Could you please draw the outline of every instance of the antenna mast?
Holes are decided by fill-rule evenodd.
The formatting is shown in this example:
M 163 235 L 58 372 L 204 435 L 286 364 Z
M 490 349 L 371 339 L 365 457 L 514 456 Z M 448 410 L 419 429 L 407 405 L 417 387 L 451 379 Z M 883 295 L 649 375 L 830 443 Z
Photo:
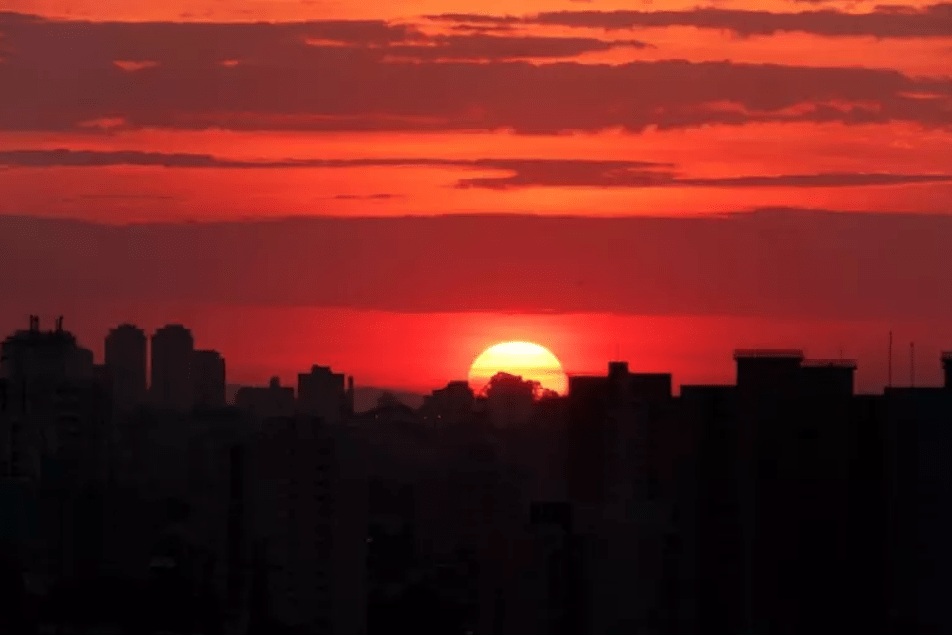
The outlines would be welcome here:
M 888 358 L 888 387 L 892 388 L 892 355 L 893 335 L 891 330 L 889 333 Z
M 910 342 L 910 387 L 915 387 L 915 359 L 914 342 Z

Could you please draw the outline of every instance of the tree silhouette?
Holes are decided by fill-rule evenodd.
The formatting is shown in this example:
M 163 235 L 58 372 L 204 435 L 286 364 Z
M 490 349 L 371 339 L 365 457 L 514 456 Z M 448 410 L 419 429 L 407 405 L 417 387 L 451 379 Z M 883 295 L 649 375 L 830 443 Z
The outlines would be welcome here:
M 540 382 L 504 372 L 499 372 L 491 378 L 484 389 L 484 395 L 490 398 L 495 394 L 506 395 L 511 397 L 526 396 L 532 395 L 533 400 L 537 401 L 558 396 L 556 392 L 550 389 L 543 388 Z

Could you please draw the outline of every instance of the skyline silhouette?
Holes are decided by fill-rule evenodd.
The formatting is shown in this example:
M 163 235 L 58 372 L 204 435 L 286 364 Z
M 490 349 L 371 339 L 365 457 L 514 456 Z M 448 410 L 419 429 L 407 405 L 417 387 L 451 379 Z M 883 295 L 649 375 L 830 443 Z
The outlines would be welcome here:
M 125 322 L 108 332 L 108 363 L 99 363 L 58 317 L 48 329 L 36 314 L 0 344 L 0 563 L 8 595 L 23 598 L 3 619 L 15 635 L 62 629 L 116 629 L 123 634 L 158 632 L 251 635 L 270 633 L 374 635 L 398 628 L 446 635 L 522 633 L 599 634 L 634 628 L 650 634 L 773 632 L 837 634 L 851 627 L 883 635 L 941 632 L 952 625 L 944 591 L 952 587 L 951 516 L 943 511 L 952 480 L 942 458 L 952 447 L 952 351 L 938 356 L 944 379 L 939 386 L 894 386 L 877 395 L 857 393 L 853 359 L 809 359 L 798 349 L 736 349 L 734 381 L 720 385 L 675 385 L 671 374 L 634 372 L 626 361 L 609 361 L 602 373 L 570 376 L 566 395 L 541 389 L 538 383 L 500 370 L 480 395 L 465 382 L 451 381 L 412 408 L 386 392 L 367 410 L 356 408 L 355 378 L 316 363 L 297 375 L 297 386 L 242 387 L 226 405 L 227 359 L 180 324 L 164 325 L 150 335 Z
M 675 393 L 680 384 L 728 384 L 733 377 L 731 366 L 723 362 L 737 350 L 747 348 L 772 350 L 792 341 L 805 352 L 818 351 L 813 358 L 830 360 L 847 359 L 857 363 L 857 392 L 864 394 L 879 394 L 886 386 L 941 385 L 944 376 L 941 358 L 952 346 L 925 339 L 915 342 L 902 341 L 907 332 L 889 330 L 865 334 L 867 344 L 862 355 L 846 354 L 857 348 L 844 346 L 844 342 L 853 343 L 838 329 L 827 335 L 825 346 L 812 346 L 803 333 L 808 325 L 769 337 L 758 333 L 752 339 L 749 333 L 741 333 L 739 339 L 745 345 L 735 346 L 725 341 L 718 342 L 716 348 L 709 348 L 703 365 L 698 363 L 702 351 L 691 351 L 687 343 L 668 343 L 658 347 L 657 339 L 652 343 L 649 361 L 635 356 L 624 355 L 641 372 L 670 372 L 677 378 Z M 400 373 L 401 366 L 392 362 L 382 364 L 393 365 L 398 372 L 382 373 L 364 358 L 360 372 L 355 372 L 360 403 L 365 406 L 373 405 L 381 394 L 388 392 L 402 395 L 402 400 L 409 405 L 418 406 L 426 394 L 455 380 L 468 377 L 471 365 L 485 349 L 500 342 L 484 336 L 474 340 L 481 349 L 472 352 L 458 351 L 456 367 L 441 377 L 432 372 L 429 383 L 414 381 Z M 232 400 L 240 385 L 266 386 L 275 376 L 287 385 L 295 384 L 299 372 L 319 360 L 339 368 L 346 368 L 346 358 L 337 353 L 337 361 L 322 354 L 318 346 L 306 352 L 300 351 L 293 362 L 270 366 L 241 355 L 241 349 L 220 347 L 221 350 L 197 351 L 222 356 L 222 364 L 228 362 L 228 378 L 225 384 L 227 397 Z M 563 357 L 561 350 L 556 349 L 568 376 L 598 374 L 604 359 L 617 358 L 622 350 L 617 344 L 608 351 L 607 339 L 621 339 L 616 335 L 609 334 L 601 346 L 605 354 L 601 356 L 597 350 L 588 351 L 586 359 L 596 359 L 592 367 L 580 368 L 565 364 L 565 359 L 573 359 L 571 355 Z M 102 364 L 105 360 L 109 330 L 105 323 L 91 324 L 87 322 L 82 331 L 81 341 Z M 173 324 L 154 321 L 153 333 L 127 322 L 112 329 L 130 329 L 151 339 L 155 332 Z M 693 365 L 686 371 L 675 366 L 676 362 L 666 368 L 665 359 L 666 347 L 675 360 L 691 354 Z M 229 330 L 242 340 L 255 339 L 251 331 L 238 331 L 233 321 Z M 418 319 L 425 324 L 428 317 L 409 314 L 401 317 L 407 325 Z M 293 332 L 285 332 L 291 346 L 301 347 Z M 523 327 L 507 331 L 531 337 L 531 331 Z M 875 379 L 863 381 L 864 371 L 870 376 L 869 367 L 875 368 Z M 390 376 L 390 381 L 366 381 L 368 377 Z M 236 373 L 233 361 L 235 352 L 242 361 Z M 499 316 L 499 321 L 518 322 L 510 316 Z M 101 340 L 90 338 L 87 334 L 106 334 Z M 431 356 L 438 358 L 442 352 L 431 347 Z M 22 320 L 13 330 L 23 330 Z M 452 325 L 453 316 L 446 316 L 446 321 Z M 214 323 L 208 323 L 214 338 Z M 621 321 L 618 317 L 606 316 L 607 318 Z M 383 314 L 386 319 L 393 319 L 391 315 Z M 81 319 L 83 313 L 77 313 L 75 317 Z M 268 359 L 268 353 L 264 352 L 263 358 Z M 361 336 L 355 334 L 355 342 Z M 501 335 L 508 332 L 500 329 Z M 340 349 L 339 339 L 335 344 Z
M 867 3 L 850 0 L 646 0 L 377 0 L 0 0 L 0 635 L 952 635 L 952 274 L 952 4 L 946 1 Z

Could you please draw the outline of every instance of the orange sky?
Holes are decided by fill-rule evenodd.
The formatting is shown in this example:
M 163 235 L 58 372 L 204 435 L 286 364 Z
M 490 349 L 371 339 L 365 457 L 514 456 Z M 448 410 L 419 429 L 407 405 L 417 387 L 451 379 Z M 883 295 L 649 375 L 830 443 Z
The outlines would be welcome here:
M 149 0 L 6 0 L 0 20 L 0 215 L 80 219 L 106 224 L 227 221 L 295 216 L 391 217 L 513 213 L 592 217 L 700 217 L 773 207 L 871 214 L 944 215 L 952 208 L 952 4 L 782 1 L 716 3 L 528 0 L 428 0 L 367 2 L 352 0 Z M 567 322 L 540 322 L 537 330 L 499 328 L 477 311 L 489 295 L 472 294 L 473 303 L 431 300 L 442 330 L 408 327 L 416 346 L 453 349 L 465 359 L 496 338 L 554 342 L 556 355 L 595 371 L 612 348 L 608 334 L 590 343 L 575 331 L 603 323 L 595 291 Z M 337 357 L 324 339 L 308 353 L 356 374 L 418 387 L 451 378 L 458 363 L 421 363 L 402 381 L 396 352 L 374 356 L 368 343 Z M 631 353 L 701 380 L 714 368 L 684 361 L 682 347 L 667 341 L 651 354 L 633 344 Z M 812 306 L 811 285 L 774 291 L 765 281 L 758 293 Z M 239 361 L 244 369 L 304 362 L 262 354 Z M 34 311 L 15 302 L 0 318 L 2 324 Z M 0 270 L 13 271 L 29 262 L 0 253 Z M 931 325 L 952 319 L 938 307 L 920 318 Z M 749 319 L 740 299 L 725 310 L 733 320 Z M 941 348 L 943 333 L 923 328 L 921 338 Z M 178 258 L 157 248 L 126 258 Z M 391 260 L 385 252 L 365 256 L 383 270 Z M 675 332 L 680 309 L 665 318 L 664 333 Z M 837 266 L 851 271 L 857 264 L 845 250 Z M 11 297 L 11 278 L 0 276 L 0 291 Z M 55 275 L 47 280 L 51 295 L 63 284 Z M 339 338 L 361 338 L 338 324 Z M 397 231 L 391 249 L 399 251 L 404 234 Z M 293 310 L 275 299 L 267 310 Z M 690 263 L 694 250 L 683 247 L 682 262 Z M 142 315 L 141 320 L 161 319 L 157 309 Z M 922 291 L 940 293 L 944 279 Z M 477 257 L 496 257 L 490 244 Z M 262 350 L 278 343 L 261 335 Z M 775 264 L 763 263 L 766 281 Z M 694 336 L 691 344 L 714 353 Z M 362 301 L 357 313 L 375 308 Z

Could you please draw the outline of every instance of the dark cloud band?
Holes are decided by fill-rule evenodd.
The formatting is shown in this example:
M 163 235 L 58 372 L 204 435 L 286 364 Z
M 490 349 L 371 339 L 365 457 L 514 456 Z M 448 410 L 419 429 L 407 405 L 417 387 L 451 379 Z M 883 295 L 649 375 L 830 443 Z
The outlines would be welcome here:
M 561 61 L 545 63 L 515 59 L 521 56 L 559 58 L 618 45 L 643 46 L 638 41 L 505 35 L 423 35 L 413 27 L 382 22 L 275 24 L 206 24 L 53 22 L 8 15 L 0 16 L 0 87 L 0 130 L 105 132 L 123 128 L 159 127 L 195 130 L 218 128 L 242 130 L 387 131 L 511 130 L 529 135 L 617 128 L 629 131 L 788 121 L 863 123 L 913 122 L 929 127 L 952 127 L 952 82 L 947 78 L 913 78 L 893 70 L 670 60 L 609 65 Z M 584 13 L 545 14 L 534 19 L 578 23 L 611 17 L 623 24 L 622 14 Z M 889 19 L 901 22 L 909 16 L 898 12 Z
M 345 307 L 406 312 L 507 311 L 530 312 L 602 312 L 648 315 L 706 315 L 862 318 L 952 319 L 952 270 L 947 266 L 952 217 L 940 215 L 839 213 L 783 209 L 699 218 L 598 218 L 523 216 L 452 216 L 429 218 L 304 218 L 221 223 L 151 224 L 111 226 L 64 220 L 0 216 L 0 296 L 28 301 L 52 297 L 86 302 L 99 299 L 271 306 Z M 305 285 L 293 272 L 312 272 Z
M 602 188 L 703 187 L 788 187 L 799 188 L 822 187 L 845 187 L 952 182 L 952 174 L 829 173 L 778 175 L 748 175 L 714 178 L 690 178 L 675 173 L 673 164 L 643 161 L 562 159 L 502 159 L 484 158 L 467 160 L 431 158 L 292 159 L 276 161 L 242 161 L 216 157 L 211 155 L 130 151 L 111 152 L 58 149 L 54 150 L 16 150 L 0 151 L 0 168 L 99 167 L 123 165 L 200 169 L 295 169 L 375 167 L 454 167 L 467 170 L 494 170 L 509 174 L 459 179 L 455 186 L 460 188 L 513 189 L 529 187 L 598 187 Z M 389 198 L 393 195 L 379 194 L 368 198 Z M 355 199 L 354 195 L 340 195 L 340 199 Z

